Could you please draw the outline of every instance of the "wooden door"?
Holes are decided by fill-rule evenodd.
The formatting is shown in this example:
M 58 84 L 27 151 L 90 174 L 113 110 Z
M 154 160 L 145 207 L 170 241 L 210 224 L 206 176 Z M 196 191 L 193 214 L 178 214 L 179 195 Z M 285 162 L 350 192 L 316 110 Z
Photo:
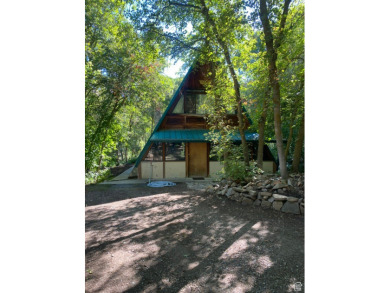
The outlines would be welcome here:
M 207 157 L 207 143 L 188 143 L 188 176 L 191 177 L 198 177 L 196 176 L 206 177 L 207 175 L 207 166 L 208 162 Z

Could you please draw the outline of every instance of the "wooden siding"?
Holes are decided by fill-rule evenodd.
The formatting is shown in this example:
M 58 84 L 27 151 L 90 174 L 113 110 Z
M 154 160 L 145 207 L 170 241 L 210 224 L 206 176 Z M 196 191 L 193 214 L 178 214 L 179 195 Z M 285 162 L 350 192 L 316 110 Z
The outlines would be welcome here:
M 205 115 L 193 114 L 168 114 L 164 119 L 161 125 L 160 129 L 208 129 L 209 127 L 205 118 L 204 119 Z M 226 124 L 233 126 L 238 126 L 238 119 L 236 114 L 226 114 Z M 249 128 L 250 124 L 246 118 L 245 121 L 245 130 Z

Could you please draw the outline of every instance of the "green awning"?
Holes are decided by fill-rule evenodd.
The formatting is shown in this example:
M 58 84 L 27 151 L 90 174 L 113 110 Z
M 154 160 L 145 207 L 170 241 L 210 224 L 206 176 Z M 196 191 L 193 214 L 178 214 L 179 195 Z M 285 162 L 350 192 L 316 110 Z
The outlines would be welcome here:
M 209 140 L 204 136 L 210 131 L 205 129 L 176 129 L 174 130 L 161 130 L 154 133 L 150 139 L 150 141 L 157 142 L 209 142 Z M 258 134 L 254 132 L 247 132 L 246 130 L 245 135 L 247 141 L 258 141 Z M 241 141 L 241 137 L 238 131 L 232 136 L 232 141 Z

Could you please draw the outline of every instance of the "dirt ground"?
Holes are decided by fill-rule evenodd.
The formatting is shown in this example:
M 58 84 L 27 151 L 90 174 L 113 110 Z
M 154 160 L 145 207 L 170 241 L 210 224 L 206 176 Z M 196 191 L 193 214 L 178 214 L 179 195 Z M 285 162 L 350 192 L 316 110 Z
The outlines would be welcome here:
M 292 215 L 252 206 L 243 206 L 235 202 L 199 191 L 188 189 L 186 183 L 178 183 L 175 187 L 151 188 L 141 185 L 96 185 L 86 186 L 86 240 L 86 273 L 86 292 L 261 292 L 265 293 L 294 292 L 296 282 L 302 282 L 302 292 L 304 292 L 304 216 Z

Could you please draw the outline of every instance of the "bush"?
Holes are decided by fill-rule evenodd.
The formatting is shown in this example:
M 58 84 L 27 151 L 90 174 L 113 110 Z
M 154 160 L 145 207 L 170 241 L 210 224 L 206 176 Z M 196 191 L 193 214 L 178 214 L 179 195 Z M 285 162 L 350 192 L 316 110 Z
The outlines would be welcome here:
M 229 154 L 224 162 L 224 167 L 221 175 L 227 179 L 235 181 L 250 181 L 253 176 L 264 173 L 262 172 L 264 171 L 257 167 L 256 162 L 252 162 L 249 167 L 245 166 L 244 159 L 243 159 L 241 147 L 239 146 L 232 145 Z
M 130 159 L 125 163 L 128 164 L 134 164 L 136 162 L 137 158 L 138 157 L 134 157 Z
M 246 168 L 244 162 L 240 161 L 226 160 L 224 169 L 226 178 L 229 179 L 236 181 L 240 181 L 245 180 L 247 176 L 246 173 Z
M 91 171 L 85 174 L 85 183 L 86 185 L 91 184 L 95 184 L 101 182 L 105 180 L 111 176 L 111 173 L 109 168 L 105 169 L 97 171 Z

